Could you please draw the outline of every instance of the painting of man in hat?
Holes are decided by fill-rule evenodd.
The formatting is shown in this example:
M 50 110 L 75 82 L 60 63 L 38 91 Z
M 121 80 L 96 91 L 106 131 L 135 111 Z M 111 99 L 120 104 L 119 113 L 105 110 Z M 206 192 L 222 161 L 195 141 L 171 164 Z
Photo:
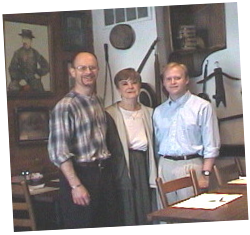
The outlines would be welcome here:
M 22 47 L 15 51 L 10 63 L 8 70 L 10 75 L 11 81 L 8 86 L 8 91 L 32 91 L 43 92 L 44 90 L 43 84 L 41 80 L 43 76 L 49 73 L 49 63 L 37 50 L 32 47 L 32 41 L 35 37 L 30 29 L 22 29 L 18 35 L 20 35 L 22 39 Z

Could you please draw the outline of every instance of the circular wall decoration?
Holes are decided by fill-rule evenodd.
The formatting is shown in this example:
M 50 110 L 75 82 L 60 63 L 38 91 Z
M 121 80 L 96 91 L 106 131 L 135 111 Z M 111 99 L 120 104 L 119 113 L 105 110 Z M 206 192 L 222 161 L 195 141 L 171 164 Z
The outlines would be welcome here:
M 153 108 L 155 108 L 157 105 L 156 95 L 154 91 L 151 86 L 147 83 L 142 83 L 139 97 L 139 101 L 146 106 Z
M 128 49 L 134 44 L 135 38 L 135 33 L 133 29 L 130 25 L 124 24 L 121 24 L 114 26 L 110 33 L 110 41 L 113 47 L 114 47 L 117 49 Z

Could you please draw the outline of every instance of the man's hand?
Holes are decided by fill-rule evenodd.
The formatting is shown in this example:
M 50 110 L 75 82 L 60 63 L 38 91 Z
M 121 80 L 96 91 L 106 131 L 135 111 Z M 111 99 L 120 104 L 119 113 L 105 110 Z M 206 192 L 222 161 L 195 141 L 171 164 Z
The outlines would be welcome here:
M 81 182 L 77 176 L 75 171 L 71 160 L 69 159 L 61 164 L 60 168 L 63 173 L 68 181 L 70 186 L 72 187 L 72 193 L 71 191 L 72 197 L 72 199 L 75 204 L 85 206 L 89 205 L 90 201 L 90 196 L 88 191 L 81 183 Z
M 205 189 L 209 187 L 209 176 L 206 176 L 202 174 L 199 178 L 198 181 L 199 186 L 201 189 Z M 205 158 L 203 163 L 203 167 L 202 170 L 205 170 L 211 172 L 211 170 L 213 167 L 215 160 L 215 158 Z
M 78 205 L 86 206 L 89 205 L 90 201 L 90 196 L 88 190 L 82 185 L 73 189 L 72 190 L 72 198 L 74 203 Z
M 199 179 L 198 180 L 199 187 L 202 189 L 208 188 L 209 186 L 209 176 L 207 176 L 201 175 Z

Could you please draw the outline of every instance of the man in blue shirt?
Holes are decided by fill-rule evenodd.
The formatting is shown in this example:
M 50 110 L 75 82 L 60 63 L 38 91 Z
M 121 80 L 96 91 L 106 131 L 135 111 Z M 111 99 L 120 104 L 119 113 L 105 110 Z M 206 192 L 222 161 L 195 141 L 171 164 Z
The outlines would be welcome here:
M 164 68 L 163 77 L 163 86 L 169 94 L 169 98 L 162 104 L 156 108 L 153 117 L 153 121 L 156 140 L 156 147 L 159 157 L 159 163 L 158 172 L 163 181 L 167 181 L 186 176 L 191 168 L 195 169 L 198 179 L 200 188 L 207 188 L 209 185 L 209 178 L 215 158 L 219 155 L 220 141 L 217 118 L 212 106 L 209 102 L 195 95 L 191 94 L 188 88 L 189 79 L 187 67 L 185 65 L 176 63 L 170 63 Z M 170 204 L 178 200 L 191 196 L 193 193 L 190 187 L 168 195 L 168 201 Z

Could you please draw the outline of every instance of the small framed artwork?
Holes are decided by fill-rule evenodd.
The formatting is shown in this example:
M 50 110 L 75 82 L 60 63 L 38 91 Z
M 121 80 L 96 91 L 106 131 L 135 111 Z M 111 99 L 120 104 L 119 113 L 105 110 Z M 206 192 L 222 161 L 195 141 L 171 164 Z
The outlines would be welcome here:
M 89 16 L 87 15 L 87 11 L 77 11 L 79 12 L 73 11 L 75 12 L 63 12 L 62 18 L 63 20 L 62 25 L 63 23 L 63 46 L 65 51 L 69 51 L 74 52 L 88 49 L 89 42 L 89 35 L 87 35 L 87 31 L 90 26 L 89 25 Z
M 8 20 L 4 20 L 4 35 L 5 55 L 6 77 L 6 86 L 8 97 L 15 97 L 38 96 L 51 94 L 53 89 L 52 83 L 53 71 L 51 52 L 51 37 L 49 25 L 43 25 L 24 22 L 19 22 Z
M 49 116 L 50 118 L 49 109 L 46 107 L 24 107 L 20 108 L 16 108 L 15 112 L 17 131 L 17 139 L 18 143 L 22 144 L 27 143 L 39 143 L 45 142 L 48 140 L 49 132 Z

